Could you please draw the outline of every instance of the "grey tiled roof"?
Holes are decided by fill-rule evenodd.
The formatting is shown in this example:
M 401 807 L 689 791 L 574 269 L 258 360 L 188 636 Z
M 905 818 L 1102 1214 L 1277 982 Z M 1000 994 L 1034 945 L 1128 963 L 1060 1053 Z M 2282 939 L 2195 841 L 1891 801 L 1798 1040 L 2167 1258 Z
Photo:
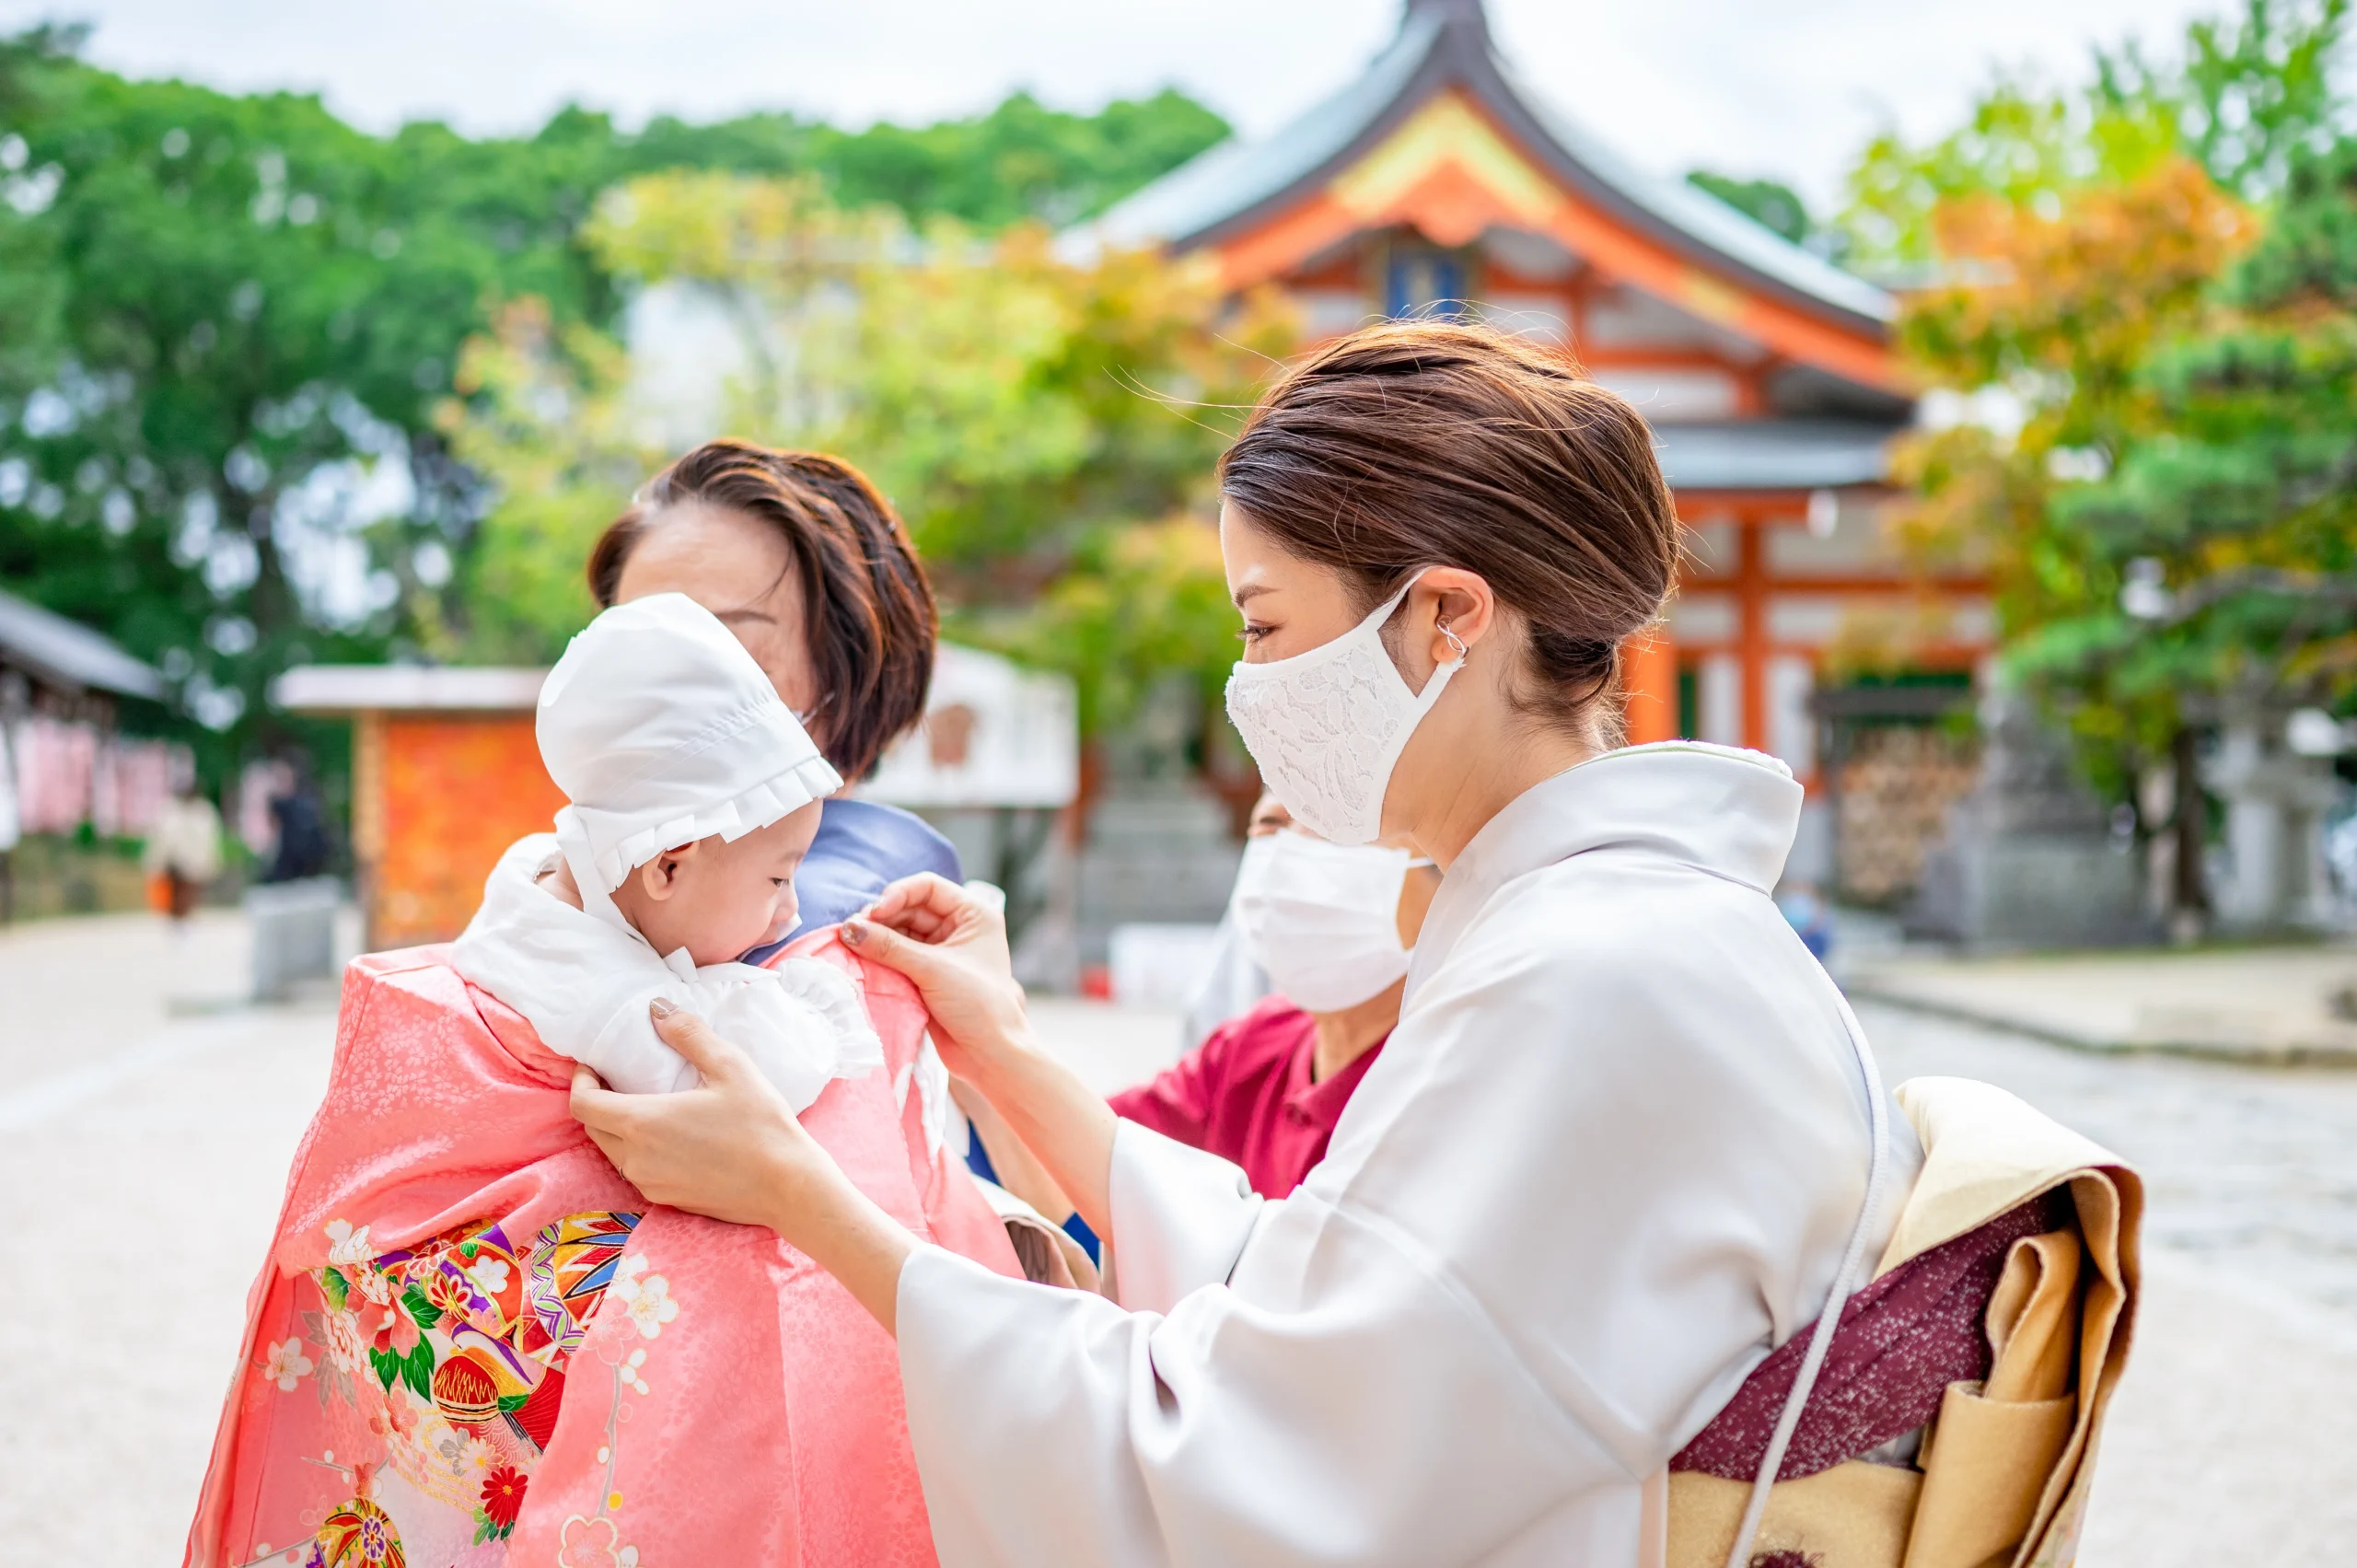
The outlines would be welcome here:
M 97 631 L 0 590 L 0 659 L 16 665 L 52 684 L 76 689 L 94 689 L 125 696 L 160 700 L 165 690 L 161 674 Z
M 1411 14 L 1392 44 L 1355 81 L 1306 111 L 1271 136 L 1252 143 L 1230 138 L 1111 207 L 1092 227 L 1107 244 L 1127 248 L 1156 243 L 1183 244 L 1240 213 L 1280 194 L 1344 152 L 1409 87 L 1442 33 L 1442 23 L 1432 12 Z
M 1887 446 L 1895 431 L 1887 424 L 1829 419 L 1766 419 L 1713 423 L 1655 424 L 1655 447 L 1668 483 L 1678 491 L 1833 489 L 1880 482 L 1888 475 Z

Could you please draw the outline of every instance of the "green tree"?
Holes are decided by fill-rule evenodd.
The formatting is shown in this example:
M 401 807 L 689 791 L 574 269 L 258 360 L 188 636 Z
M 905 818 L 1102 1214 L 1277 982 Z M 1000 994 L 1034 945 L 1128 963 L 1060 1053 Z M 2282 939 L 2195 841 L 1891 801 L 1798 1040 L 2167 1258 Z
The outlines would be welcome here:
M 2074 87 L 2056 87 L 2026 74 L 2000 72 L 1975 103 L 1964 124 L 1920 147 L 1891 130 L 1871 140 L 1848 176 L 1849 203 L 1837 221 L 1850 237 L 1852 259 L 1861 263 L 1906 269 L 1965 260 L 1942 252 L 1937 229 L 1944 204 L 1991 197 L 2052 220 L 2074 192 L 2133 180 L 2170 156 L 2190 156 L 2221 185 L 2247 201 L 2264 201 L 2280 183 L 2287 157 L 2345 110 L 2332 94 L 2328 70 L 2347 29 L 2348 0 L 2246 0 L 2232 20 L 2202 19 L 2189 25 L 2177 56 L 2155 60 L 2137 40 L 2094 52 L 2091 77 Z
M 1687 182 L 1714 197 L 1794 244 L 1805 243 L 1817 229 L 1799 194 L 1784 183 L 1766 179 L 1742 180 L 1704 169 L 1694 169 L 1686 176 Z
M 2088 537 L 2122 590 L 2044 625 L 2026 655 L 2052 678 L 2192 712 L 2205 720 L 2264 724 L 2302 704 L 2350 707 L 2357 692 L 2357 142 L 2343 141 L 2321 152 L 2293 151 L 2285 167 L 2282 202 L 2266 236 L 2215 290 L 2215 308 L 2199 328 L 2154 347 L 2140 369 L 2154 416 L 2125 447 L 2113 476 L 2066 496 L 2058 507 L 2064 523 Z
M 675 172 L 636 180 L 610 194 L 586 235 L 602 263 L 637 286 L 685 282 L 727 303 L 746 341 L 765 345 L 739 394 L 737 427 L 761 438 L 851 452 L 897 502 L 942 592 L 953 634 L 1074 674 L 1089 731 L 1121 723 L 1155 680 L 1182 676 L 1208 696 L 1235 654 L 1212 525 L 1211 470 L 1252 389 L 1295 339 L 1295 324 L 1271 298 L 1232 308 L 1204 271 L 1146 252 L 1110 252 L 1082 262 L 1060 256 L 1045 228 L 1021 225 L 993 238 L 946 219 L 912 231 L 888 211 L 842 212 L 804 182 Z M 477 453 L 485 427 L 527 432 L 525 462 L 584 467 L 556 454 L 571 437 L 517 416 L 516 387 L 487 384 L 453 426 L 460 452 Z M 532 529 L 521 491 L 486 519 L 484 539 Z M 575 377 L 565 396 L 612 401 L 618 381 L 598 389 Z
M 2179 446 L 2187 407 L 2165 366 L 2169 345 L 2206 329 L 2221 276 L 2249 243 L 2304 146 L 2328 135 L 2342 106 L 2319 86 L 2346 19 L 2342 0 L 2291 8 L 2248 0 L 2235 22 L 2195 24 L 2177 62 L 2156 65 L 2133 45 L 2098 56 L 2093 81 L 2081 91 L 2043 93 L 2001 81 L 1960 130 L 1920 150 L 1884 137 L 1861 159 L 1846 219 L 1863 249 L 1887 261 L 1926 263 L 1927 281 L 1906 298 L 1900 342 L 1940 403 L 1979 412 L 1900 444 L 1897 467 L 1914 497 L 1904 524 L 1925 554 L 1978 561 L 1989 569 L 2009 668 L 2071 731 L 2090 777 L 2109 797 L 2142 807 L 2137 778 L 2163 761 L 2189 779 L 2198 729 L 2212 716 L 2196 682 L 2154 673 L 2186 650 L 2153 638 L 2121 610 L 2122 599 L 2155 591 L 2110 522 L 2132 453 L 2141 469 Z M 2181 789 L 2171 819 L 2140 825 L 2179 834 L 2177 901 L 2197 909 L 2203 814 L 2197 791 Z
M 489 500 L 547 475 L 480 430 L 471 456 L 452 452 L 436 410 L 544 358 L 594 382 L 615 356 L 583 332 L 610 330 L 622 296 L 584 233 L 602 191 L 653 168 L 749 169 L 845 185 L 926 214 L 956 209 L 989 225 L 1038 212 L 1090 212 L 1225 133 L 1217 120 L 1175 93 L 1074 116 L 1017 98 L 988 114 L 937 128 L 848 133 L 786 115 L 752 115 L 706 127 L 664 119 L 632 135 L 598 113 L 569 108 L 528 137 L 472 139 L 429 122 L 376 138 L 339 122 L 309 97 L 227 95 L 177 82 L 133 82 L 78 61 L 74 29 L 44 29 L 0 40 L 0 572 L 14 589 L 108 632 L 170 674 L 214 772 L 266 736 L 268 680 L 291 661 L 458 648 L 468 634 L 519 657 L 563 593 L 511 534 L 470 543 Z M 443 614 L 455 557 L 481 612 L 475 634 Z M 581 507 L 611 474 L 591 462 L 546 504 Z M 503 301 L 542 301 L 536 349 Z M 532 537 L 578 543 L 579 525 L 541 517 Z M 511 589 L 524 608 L 504 621 L 498 605 Z M 467 343 L 486 343 L 462 377 Z

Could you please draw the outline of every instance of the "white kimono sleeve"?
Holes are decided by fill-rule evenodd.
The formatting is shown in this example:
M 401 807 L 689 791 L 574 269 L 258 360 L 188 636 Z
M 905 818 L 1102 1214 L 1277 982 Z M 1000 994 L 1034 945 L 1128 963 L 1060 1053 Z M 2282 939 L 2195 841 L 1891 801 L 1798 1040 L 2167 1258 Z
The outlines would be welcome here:
M 1249 1295 L 1216 1283 L 1184 1295 L 1167 1315 L 1128 1311 L 1101 1297 L 1007 1281 L 939 1249 L 923 1249 L 905 1265 L 898 1295 L 898 1330 L 910 1425 L 941 1562 L 946 1565 L 1170 1564 L 1203 1568 L 1328 1561 L 1422 1568 L 1497 1553 L 1566 1493 L 1592 1480 L 1628 1481 L 1627 1472 L 1546 1400 L 1472 1304 L 1376 1223 L 1300 1192 L 1271 1212 L 1248 1262 Z M 1600 1562 L 1631 1559 L 1632 1540 L 1601 1544 Z
M 1177 1142 L 1125 1120 L 1117 1126 L 1109 1181 L 1114 1234 L 1121 1238 L 1116 1286 L 1120 1303 L 1133 1310 L 1166 1311 L 1196 1288 L 1227 1282 L 1268 1202 L 1254 1193 L 1245 1173 L 1230 1161 Z

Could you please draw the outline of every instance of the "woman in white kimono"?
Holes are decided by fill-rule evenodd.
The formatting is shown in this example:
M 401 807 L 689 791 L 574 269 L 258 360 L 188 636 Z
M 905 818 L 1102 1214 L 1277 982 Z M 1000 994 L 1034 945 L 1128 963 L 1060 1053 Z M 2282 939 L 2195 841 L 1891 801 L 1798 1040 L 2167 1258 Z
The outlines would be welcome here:
M 1477 329 L 1422 324 L 1372 329 L 1323 350 L 1275 388 L 1223 463 L 1222 546 L 1245 637 L 1228 709 L 1275 794 L 1327 839 L 1405 844 L 1447 871 L 1415 954 L 1401 1022 L 1302 1189 L 1280 1203 L 1252 1197 L 1234 1167 L 1120 1121 L 1035 1041 L 992 904 L 933 877 L 898 883 L 846 935 L 924 989 L 945 1061 L 997 1107 L 1117 1254 L 1117 1300 L 1007 1281 L 911 1237 L 852 1189 L 735 1051 L 685 1015 L 665 1021 L 708 1086 L 677 1097 L 614 1097 L 578 1084 L 575 1111 L 649 1198 L 772 1228 L 837 1275 L 898 1337 L 911 1434 L 942 1561 L 960 1564 L 1633 1564 L 1659 1560 L 1666 1468 L 1768 1353 L 1856 1284 L 1886 1241 L 1920 1151 L 1884 1102 L 1853 1019 L 1771 902 L 1803 792 L 1773 759 L 1689 743 L 1616 749 L 1618 649 L 1655 618 L 1675 570 L 1676 522 L 1643 420 L 1550 352 Z

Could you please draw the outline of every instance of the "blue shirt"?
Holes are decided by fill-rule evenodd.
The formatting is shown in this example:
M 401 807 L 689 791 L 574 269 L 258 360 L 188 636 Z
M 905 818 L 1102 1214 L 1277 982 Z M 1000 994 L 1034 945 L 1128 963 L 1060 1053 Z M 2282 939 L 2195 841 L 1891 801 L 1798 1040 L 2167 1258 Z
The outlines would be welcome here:
M 846 798 L 830 798 L 823 804 L 820 826 L 795 878 L 800 922 L 785 939 L 748 951 L 739 961 L 760 965 L 802 934 L 842 921 L 872 902 L 891 881 L 930 870 L 954 882 L 962 881 L 961 865 L 954 846 L 923 820 L 904 810 L 877 803 Z

